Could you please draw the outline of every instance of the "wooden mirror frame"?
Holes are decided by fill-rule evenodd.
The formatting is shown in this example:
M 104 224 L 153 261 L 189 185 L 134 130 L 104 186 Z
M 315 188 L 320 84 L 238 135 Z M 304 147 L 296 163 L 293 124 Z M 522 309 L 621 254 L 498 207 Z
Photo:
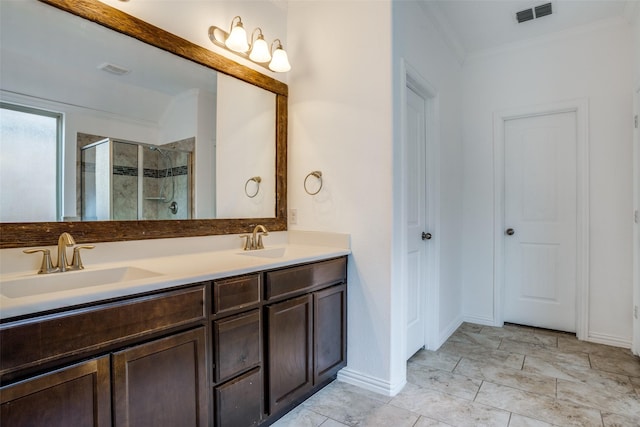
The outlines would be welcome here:
M 270 231 L 283 231 L 287 229 L 287 132 L 288 110 L 288 86 L 283 83 L 157 27 L 96 0 L 38 0 L 50 5 L 134 38 L 148 44 L 269 91 L 276 95 L 276 218 L 160 220 L 73 222 L 5 223 L 0 223 L 0 248 L 56 245 L 58 236 L 63 232 L 70 232 L 78 243 L 104 242 L 232 234 L 250 232 L 256 224 L 263 224 Z

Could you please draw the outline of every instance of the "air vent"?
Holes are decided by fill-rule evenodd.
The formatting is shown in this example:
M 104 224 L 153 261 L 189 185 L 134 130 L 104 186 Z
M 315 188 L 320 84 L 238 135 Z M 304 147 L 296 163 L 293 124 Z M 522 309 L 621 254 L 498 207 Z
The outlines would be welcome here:
M 525 21 L 533 20 L 534 18 L 533 10 L 531 9 L 525 9 L 527 10 L 523 10 L 516 13 L 516 16 L 518 23 L 527 22 Z
M 99 69 L 112 74 L 117 75 L 124 75 L 130 73 L 131 70 L 128 69 L 122 66 L 110 63 L 104 63 L 100 65 L 99 64 L 98 69 Z
M 518 23 L 521 23 L 532 20 L 535 18 L 540 18 L 544 16 L 552 15 L 552 3 L 547 3 L 533 8 L 531 8 L 516 12 L 516 18 Z
M 548 3 L 535 7 L 535 12 L 536 18 L 538 18 L 552 14 L 552 3 Z

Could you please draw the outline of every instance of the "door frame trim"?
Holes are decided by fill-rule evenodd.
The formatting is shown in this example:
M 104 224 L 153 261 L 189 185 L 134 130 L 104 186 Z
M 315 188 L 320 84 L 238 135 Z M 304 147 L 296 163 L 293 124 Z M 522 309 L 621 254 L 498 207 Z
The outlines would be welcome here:
M 635 313 L 635 307 L 640 307 L 640 223 L 636 223 L 634 218 L 633 225 L 633 265 L 633 291 L 634 299 L 632 311 L 634 309 L 632 340 L 632 352 L 640 356 L 640 314 Z M 633 207 L 635 216 L 635 211 L 640 210 L 640 129 L 634 126 L 633 133 L 633 183 L 634 203 Z M 633 93 L 634 103 L 634 116 L 640 116 L 640 87 L 639 85 Z
M 406 118 L 406 88 L 409 87 L 425 99 L 426 103 L 426 139 L 425 156 L 427 201 L 426 199 L 427 225 L 434 237 L 430 242 L 430 246 L 426 254 L 426 265 L 425 290 L 424 295 L 426 299 L 423 303 L 423 317 L 425 324 L 425 347 L 430 350 L 435 350 L 440 346 L 438 329 L 439 321 L 440 239 L 440 214 L 439 210 L 440 190 L 440 100 L 437 88 L 421 75 L 419 71 L 401 57 L 400 85 L 401 89 L 400 96 L 401 146 L 399 171 L 405 171 L 403 157 L 406 141 L 406 130 L 404 126 Z M 400 238 L 401 248 L 406 248 L 406 213 L 404 207 L 407 196 L 404 192 L 405 176 L 400 172 L 401 189 L 400 218 L 401 228 Z M 403 301 L 406 300 L 408 282 L 406 267 L 406 254 L 403 249 L 400 260 Z M 406 310 L 403 310 L 403 353 L 406 352 Z
M 576 112 L 576 164 L 577 228 L 576 251 L 576 337 L 582 341 L 589 337 L 589 192 L 589 159 L 588 98 L 580 98 L 567 101 L 515 108 L 495 112 L 493 116 L 494 192 L 494 264 L 493 268 L 494 284 L 494 324 L 502 327 L 504 323 L 504 230 L 506 225 L 504 219 L 505 209 L 504 198 L 505 169 L 504 164 L 505 155 L 504 124 L 508 120 L 569 112 Z

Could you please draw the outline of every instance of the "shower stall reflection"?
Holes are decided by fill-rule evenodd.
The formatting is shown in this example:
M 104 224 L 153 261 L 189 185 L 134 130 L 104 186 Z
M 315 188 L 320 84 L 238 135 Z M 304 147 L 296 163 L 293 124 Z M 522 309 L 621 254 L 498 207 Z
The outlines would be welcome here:
M 116 220 L 144 220 L 191 219 L 191 152 L 170 148 L 107 138 L 81 148 L 81 209 L 83 221 Z

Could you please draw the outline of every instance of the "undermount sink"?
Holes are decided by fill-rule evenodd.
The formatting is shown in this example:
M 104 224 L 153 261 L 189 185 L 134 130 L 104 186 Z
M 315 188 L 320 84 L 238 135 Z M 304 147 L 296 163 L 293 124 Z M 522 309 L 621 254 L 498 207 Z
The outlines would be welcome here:
M 160 273 L 134 267 L 125 266 L 105 269 L 92 269 L 44 274 L 36 274 L 4 281 L 0 281 L 0 295 L 9 298 L 19 298 L 70 290 L 81 289 L 96 286 L 121 283 L 136 280 L 160 276 Z
M 276 248 L 261 249 L 253 250 L 249 250 L 238 253 L 241 255 L 263 258 L 282 258 L 286 253 L 287 248 L 283 247 L 278 247 Z

